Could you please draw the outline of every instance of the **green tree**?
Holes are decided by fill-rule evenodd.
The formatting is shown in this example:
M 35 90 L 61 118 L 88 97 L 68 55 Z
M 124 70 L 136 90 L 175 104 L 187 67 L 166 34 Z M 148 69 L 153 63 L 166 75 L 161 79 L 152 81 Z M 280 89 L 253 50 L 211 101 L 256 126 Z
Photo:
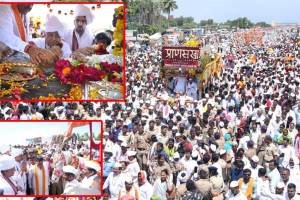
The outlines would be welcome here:
M 255 24 L 255 26 L 264 27 L 271 27 L 271 25 L 265 22 L 259 22 Z
M 162 7 L 163 12 L 167 14 L 168 15 L 168 19 L 169 19 L 170 13 L 176 9 L 178 8 L 178 7 L 175 0 L 162 0 L 162 4 L 163 8 Z
M 213 19 L 210 19 L 206 20 L 201 20 L 199 25 L 202 26 L 209 26 L 214 25 L 214 23 Z

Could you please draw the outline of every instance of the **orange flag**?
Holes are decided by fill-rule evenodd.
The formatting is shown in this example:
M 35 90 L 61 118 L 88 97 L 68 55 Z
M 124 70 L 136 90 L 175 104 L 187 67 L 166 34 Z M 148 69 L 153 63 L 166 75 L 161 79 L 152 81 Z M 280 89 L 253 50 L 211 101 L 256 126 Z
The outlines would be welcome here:
M 69 126 L 67 131 L 65 132 L 65 136 L 64 141 L 71 137 L 72 135 L 73 128 L 79 127 L 83 126 L 88 125 L 91 123 L 89 122 L 69 122 Z
M 11 7 L 13 11 L 17 25 L 18 30 L 20 38 L 25 42 L 26 40 L 26 35 L 24 25 L 22 19 L 21 14 L 18 9 L 17 6 L 17 4 L 13 4 L 12 6 L 11 4 Z

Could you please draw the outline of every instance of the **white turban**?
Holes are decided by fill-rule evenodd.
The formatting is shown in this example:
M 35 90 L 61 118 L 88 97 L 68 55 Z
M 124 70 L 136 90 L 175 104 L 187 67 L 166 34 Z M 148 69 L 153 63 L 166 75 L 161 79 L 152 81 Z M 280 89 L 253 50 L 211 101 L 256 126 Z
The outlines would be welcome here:
M 75 19 L 80 16 L 85 16 L 87 21 L 87 24 L 89 24 L 93 21 L 94 17 L 92 13 L 91 12 L 90 8 L 87 7 L 87 6 L 80 4 L 78 5 L 77 6 L 74 13 L 75 15 Z
M 14 168 L 15 166 L 15 160 L 12 156 L 6 155 L 1 155 L 0 158 L 0 171 L 8 170 Z
M 15 158 L 16 157 L 22 155 L 23 155 L 23 150 L 18 148 L 13 148 L 11 151 L 11 156 Z
M 65 35 L 63 35 L 63 31 L 62 31 L 64 26 L 60 20 L 54 15 L 51 15 L 47 18 L 45 26 L 45 30 L 46 34 L 48 32 L 58 32 L 58 33 L 61 38 Z

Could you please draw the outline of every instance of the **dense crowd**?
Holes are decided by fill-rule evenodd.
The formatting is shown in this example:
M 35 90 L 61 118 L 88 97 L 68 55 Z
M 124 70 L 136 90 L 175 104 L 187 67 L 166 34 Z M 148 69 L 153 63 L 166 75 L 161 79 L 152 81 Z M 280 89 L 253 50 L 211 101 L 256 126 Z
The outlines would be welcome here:
M 99 152 L 93 151 L 91 156 L 90 153 L 90 145 L 82 141 L 74 142 L 74 139 L 71 144 L 65 142 L 63 145 L 59 144 L 33 144 L 25 146 L 23 145 L 12 146 L 6 145 L 0 145 L 0 195 L 60 195 L 62 194 L 75 195 L 89 194 L 100 195 L 100 171 L 101 171 L 99 163 L 91 160 L 91 158 L 97 160 L 99 157 Z
M 158 199 L 299 199 L 300 187 L 299 154 L 300 129 L 299 74 L 300 54 L 296 36 L 290 29 L 274 29 L 270 37 L 260 46 L 254 43 L 249 45 L 233 43 L 234 33 L 231 32 L 220 40 L 218 51 L 223 58 L 224 66 L 220 76 L 211 78 L 204 92 L 187 90 L 189 82 L 197 82 L 195 76 L 180 80 L 175 77 L 172 84 L 160 75 L 161 51 L 159 46 L 136 45 L 127 55 L 127 100 L 125 105 L 113 105 L 112 111 L 101 113 L 101 117 L 106 123 L 106 131 L 104 135 L 104 198 L 109 199 L 139 199 L 143 200 Z M 248 58 L 255 55 L 255 62 L 250 62 Z M 223 49 L 223 43 L 231 48 Z M 235 58 L 227 59 L 228 54 Z

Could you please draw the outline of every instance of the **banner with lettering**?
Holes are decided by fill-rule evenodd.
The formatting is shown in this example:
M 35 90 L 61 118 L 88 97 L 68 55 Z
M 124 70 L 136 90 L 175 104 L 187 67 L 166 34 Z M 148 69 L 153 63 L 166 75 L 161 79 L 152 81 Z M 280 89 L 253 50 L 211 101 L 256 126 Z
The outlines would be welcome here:
M 162 48 L 162 54 L 163 66 L 164 70 L 166 73 L 166 75 L 177 75 L 186 76 L 189 69 L 197 69 L 199 65 L 200 51 L 200 47 L 195 47 L 175 46 L 166 46 Z

